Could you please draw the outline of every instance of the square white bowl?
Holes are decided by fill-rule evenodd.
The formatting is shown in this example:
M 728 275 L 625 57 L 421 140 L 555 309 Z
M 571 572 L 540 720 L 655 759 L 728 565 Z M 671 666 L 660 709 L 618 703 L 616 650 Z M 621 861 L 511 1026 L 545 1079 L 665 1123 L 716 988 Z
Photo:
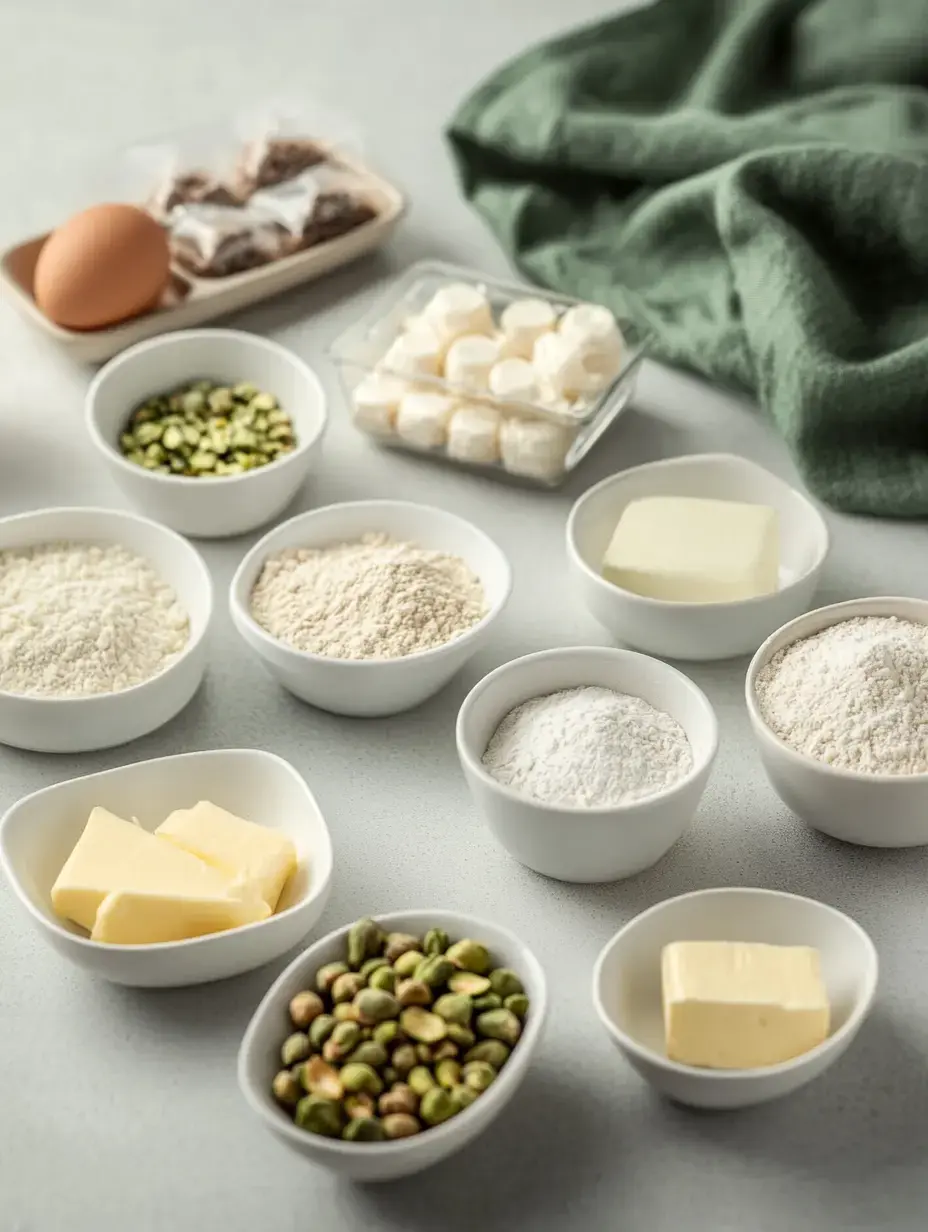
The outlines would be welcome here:
M 634 648 L 660 657 L 696 661 L 720 660 L 751 653 L 778 627 L 807 609 L 812 600 L 828 552 L 829 538 L 826 523 L 814 505 L 794 488 L 755 463 L 733 454 L 706 454 L 679 457 L 631 468 L 600 481 L 577 501 L 569 515 L 566 534 L 569 569 L 577 593 L 596 620 L 618 640 Z M 672 602 L 634 594 L 602 578 L 602 560 L 622 512 L 631 501 L 653 496 L 672 496 L 752 503 L 773 507 L 778 514 L 781 558 L 780 587 L 774 594 L 737 602 L 721 603 Z
M 0 822 L 0 867 L 24 909 L 47 941 L 66 959 L 111 982 L 140 987 L 171 987 L 210 982 L 247 972 L 275 959 L 302 941 L 324 911 L 331 884 L 332 852 L 328 829 L 312 794 L 301 775 L 284 759 L 262 750 L 218 750 L 184 754 L 145 761 L 59 783 L 30 794 L 11 807 Z M 205 799 L 242 817 L 286 834 L 295 845 L 299 866 L 285 888 L 278 911 L 268 919 L 231 930 L 189 940 L 141 946 L 118 946 L 92 941 L 82 929 L 56 916 L 49 893 L 94 807 L 99 805 L 126 819 L 134 817 L 151 832 L 175 809 L 189 807 Z

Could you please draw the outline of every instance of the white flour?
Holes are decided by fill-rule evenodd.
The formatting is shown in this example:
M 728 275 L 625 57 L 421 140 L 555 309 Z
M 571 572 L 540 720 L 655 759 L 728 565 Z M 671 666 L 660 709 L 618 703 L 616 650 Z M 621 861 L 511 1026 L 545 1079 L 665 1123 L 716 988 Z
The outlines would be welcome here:
M 0 690 L 19 694 L 67 697 L 85 696 L 126 689 L 158 674 L 182 652 L 189 638 L 189 622 L 174 593 L 147 561 L 118 544 L 57 543 L 0 552 Z
M 271 635 L 299 650 L 340 659 L 383 659 L 400 657 L 443 645 L 469 629 L 485 615 L 486 601 L 481 582 L 461 558 L 394 541 L 385 535 L 371 533 L 354 542 L 321 549 L 289 549 L 273 554 L 265 563 L 251 594 L 251 611 L 255 620 Z
M 688 774 L 693 764 L 691 746 L 681 726 L 670 716 L 641 699 L 591 685 L 570 689 L 531 699 L 511 711 L 499 725 L 483 756 L 483 766 L 494 779 L 533 799 L 551 805 L 576 808 L 612 807 L 640 800 L 665 790 Z
M 758 674 L 755 690 L 760 710 L 769 726 L 792 749 L 834 766 L 866 773 L 903 775 L 928 772 L 928 626 L 892 617 L 860 617 L 842 622 L 780 650 Z

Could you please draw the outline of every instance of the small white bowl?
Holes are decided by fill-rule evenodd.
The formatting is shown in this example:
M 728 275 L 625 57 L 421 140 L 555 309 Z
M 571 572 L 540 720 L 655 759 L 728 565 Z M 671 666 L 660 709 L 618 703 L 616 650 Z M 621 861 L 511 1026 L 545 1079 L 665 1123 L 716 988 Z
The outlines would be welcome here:
M 212 614 L 213 594 L 209 572 L 199 553 L 179 535 L 154 522 L 122 511 L 78 507 L 46 509 L 0 519 L 0 551 L 59 541 L 118 543 L 148 560 L 161 578 L 172 586 L 190 621 L 190 639 L 179 657 L 157 676 L 125 690 L 82 697 L 46 697 L 0 692 L 0 743 L 33 751 L 67 753 L 97 750 L 124 744 L 145 735 L 168 722 L 188 704 L 202 681 L 206 666 L 206 635 Z
M 0 820 L 0 866 L 18 898 L 46 940 L 67 960 L 113 983 L 142 987 L 174 987 L 210 982 L 247 972 L 275 959 L 302 941 L 322 914 L 331 887 L 332 853 L 328 829 L 312 794 L 298 771 L 278 756 L 259 750 L 219 750 L 184 754 L 145 761 L 56 784 L 23 798 Z M 151 832 L 175 809 L 189 807 L 205 799 L 252 821 L 287 834 L 295 845 L 300 866 L 285 887 L 278 911 L 268 919 L 233 930 L 184 941 L 138 946 L 117 946 L 91 941 L 84 931 L 55 915 L 49 893 L 94 807 L 101 806 L 126 819 L 134 817 Z
M 900 597 L 877 597 L 852 600 L 813 610 L 784 625 L 761 645 L 749 665 L 745 685 L 746 705 L 764 769 L 773 788 L 785 804 L 811 827 L 842 841 L 872 847 L 910 847 L 928 844 L 928 774 L 898 775 L 861 773 L 832 766 L 789 748 L 768 726 L 758 705 L 755 689 L 758 673 L 780 649 L 836 624 L 855 617 L 892 616 L 928 625 L 928 600 Z
M 497 839 L 520 863 L 544 875 L 568 882 L 607 882 L 634 875 L 655 864 L 685 832 L 698 807 L 718 747 L 718 729 L 714 711 L 702 691 L 682 673 L 660 661 L 630 651 L 593 647 L 556 649 L 533 654 L 506 663 L 482 679 L 467 696 L 457 717 L 456 736 L 459 758 L 474 801 Z M 600 686 L 641 698 L 678 720 L 692 746 L 693 768 L 687 776 L 662 793 L 618 808 L 558 808 L 535 801 L 498 782 L 483 768 L 482 757 L 499 723 L 512 709 L 531 698 L 580 686 Z
M 310 986 L 318 967 L 344 957 L 348 925 L 317 941 L 291 964 L 274 983 L 258 1007 L 244 1035 L 238 1058 L 238 1083 L 251 1109 L 280 1141 L 314 1163 L 354 1181 L 387 1181 L 417 1173 L 457 1152 L 486 1129 L 518 1091 L 541 1038 L 547 1013 L 547 988 L 543 969 L 530 949 L 513 934 L 498 925 L 466 915 L 439 909 L 408 911 L 375 917 L 384 930 L 421 934 L 433 927 L 443 928 L 453 940 L 469 937 L 486 944 L 496 965 L 512 969 L 520 977 L 531 1002 L 523 1034 L 497 1079 L 472 1105 L 448 1121 L 409 1138 L 380 1143 L 353 1143 L 324 1137 L 299 1129 L 271 1096 L 273 1075 L 280 1069 L 279 1050 L 288 1032 L 288 1003 L 296 993 Z
M 826 524 L 811 502 L 785 482 L 749 460 L 725 453 L 681 457 L 635 467 L 606 478 L 583 495 L 572 508 L 567 525 L 567 555 L 574 586 L 593 617 L 618 640 L 638 649 L 662 657 L 694 661 L 720 660 L 751 653 L 775 628 L 807 608 L 818 584 L 830 541 Z M 602 560 L 623 510 L 632 500 L 655 496 L 674 496 L 738 501 L 771 506 L 778 511 L 781 553 L 780 589 L 772 595 L 730 603 L 678 603 L 636 595 L 601 577 Z
M 709 1109 L 731 1109 L 762 1103 L 795 1091 L 825 1071 L 849 1047 L 871 1008 L 878 980 L 878 957 L 872 941 L 857 923 L 832 907 L 806 898 L 764 889 L 726 888 L 695 892 L 664 901 L 637 916 L 614 936 L 600 954 L 593 972 L 593 1001 L 596 1012 L 610 1038 L 632 1067 L 662 1094 L 682 1104 Z M 661 980 L 661 951 L 671 941 L 737 941 L 784 945 L 806 945 L 818 949 L 832 1013 L 832 1030 L 828 1039 L 805 1055 L 770 1067 L 731 1071 L 696 1068 L 669 1060 L 665 1054 Z
M 278 516 L 294 498 L 316 459 L 326 420 L 326 398 L 318 377 L 301 359 L 277 343 L 250 333 L 215 328 L 169 333 L 132 346 L 105 365 L 95 377 L 86 395 L 86 422 L 89 433 L 116 483 L 144 513 L 186 535 L 208 538 L 227 537 L 246 533 Z M 249 381 L 265 392 L 275 395 L 293 423 L 296 442 L 294 450 L 261 468 L 235 476 L 200 478 L 153 473 L 127 460 L 119 450 L 119 438 L 132 411 L 146 399 L 198 378 L 235 383 Z
M 511 593 L 511 569 L 501 549 L 473 524 L 443 510 L 400 501 L 372 500 L 331 505 L 296 516 L 268 533 L 244 556 L 230 587 L 230 611 L 237 630 L 283 687 L 311 705 L 338 714 L 365 717 L 390 715 L 414 708 L 441 689 L 487 640 Z M 267 557 L 285 548 L 316 548 L 357 540 L 368 532 L 383 532 L 398 540 L 461 557 L 484 584 L 488 612 L 476 625 L 445 645 L 392 660 L 340 660 L 297 650 L 274 638 L 253 619 L 250 609 L 250 595 Z

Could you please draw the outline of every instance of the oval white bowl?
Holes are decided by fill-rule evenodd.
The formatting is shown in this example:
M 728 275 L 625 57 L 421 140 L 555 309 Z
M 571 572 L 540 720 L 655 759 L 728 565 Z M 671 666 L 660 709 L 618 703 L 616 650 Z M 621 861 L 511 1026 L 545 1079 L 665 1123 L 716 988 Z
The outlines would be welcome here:
M 611 1039 L 630 1065 L 662 1094 L 682 1104 L 709 1109 L 731 1109 L 762 1103 L 791 1093 L 823 1073 L 850 1045 L 870 1010 L 878 981 L 878 958 L 871 939 L 857 923 L 839 911 L 815 900 L 764 889 L 726 888 L 694 892 L 662 902 L 639 915 L 617 933 L 600 954 L 593 972 L 593 1000 L 596 1013 Z M 662 1011 L 661 951 L 668 943 L 689 940 L 717 940 L 812 946 L 820 951 L 823 976 L 832 1009 L 832 1031 L 828 1039 L 805 1055 L 771 1067 L 745 1070 L 711 1070 L 680 1064 L 665 1057 Z
M 122 691 L 82 697 L 40 697 L 0 692 L 0 743 L 34 751 L 67 753 L 97 750 L 128 743 L 167 723 L 188 704 L 201 683 L 206 669 L 206 636 L 212 615 L 213 595 L 211 577 L 199 553 L 180 536 L 150 520 L 121 511 L 90 508 L 52 508 L 0 519 L 0 551 L 59 541 L 118 543 L 145 558 L 164 581 L 172 586 L 190 621 L 190 640 L 176 660 L 155 677 Z
M 569 570 L 578 596 L 597 621 L 618 641 L 659 657 L 696 661 L 719 660 L 752 653 L 773 630 L 808 607 L 819 581 L 829 545 L 828 529 L 820 513 L 806 497 L 766 470 L 744 458 L 723 453 L 679 457 L 631 468 L 599 482 L 578 500 L 569 514 L 566 533 Z M 676 603 L 637 595 L 605 580 L 601 575 L 602 559 L 622 512 L 631 501 L 652 496 L 674 496 L 738 501 L 771 506 L 778 512 L 781 547 L 780 589 L 771 595 L 733 603 Z
M 238 632 L 282 686 L 311 705 L 338 714 L 366 717 L 390 715 L 415 707 L 440 690 L 485 642 L 508 601 L 512 582 L 510 566 L 500 547 L 474 525 L 444 510 L 400 501 L 373 500 L 332 505 L 298 515 L 272 530 L 253 547 L 240 564 L 230 587 L 230 612 Z M 250 594 L 267 557 L 283 549 L 302 547 L 314 548 L 354 541 L 369 532 L 384 532 L 396 539 L 461 557 L 483 582 L 489 611 L 476 625 L 445 645 L 399 658 L 378 660 L 341 660 L 300 651 L 272 637 L 250 615 Z
M 113 983 L 143 987 L 174 987 L 209 982 L 241 974 L 276 959 L 302 941 L 324 911 L 331 884 L 332 850 L 326 823 L 305 781 L 287 761 L 262 750 L 220 750 L 184 754 L 136 763 L 56 784 L 23 798 L 0 820 L 0 866 L 19 900 L 46 941 L 67 960 Z M 94 807 L 99 805 L 126 819 L 135 816 L 146 830 L 154 830 L 172 810 L 189 807 L 205 799 L 249 820 L 286 833 L 295 845 L 300 866 L 285 888 L 278 911 L 268 919 L 232 930 L 185 941 L 123 947 L 91 941 L 84 931 L 55 915 L 49 893 Z
M 808 825 L 836 839 L 870 847 L 910 847 L 928 844 L 928 774 L 898 775 L 860 773 L 831 766 L 792 749 L 768 727 L 757 702 L 755 684 L 759 671 L 782 648 L 845 620 L 865 616 L 893 616 L 928 625 L 928 600 L 900 597 L 875 597 L 848 601 L 813 610 L 784 625 L 761 645 L 748 667 L 745 684 L 746 705 L 759 752 L 768 779 L 782 801 Z
M 86 396 L 85 422 L 90 436 L 115 482 L 144 513 L 186 535 L 210 539 L 247 533 L 278 516 L 293 499 L 317 459 L 326 420 L 326 397 L 316 373 L 296 355 L 273 341 L 238 330 L 200 329 L 165 334 L 130 347 L 104 366 L 95 377 Z M 276 396 L 294 425 L 296 444 L 294 451 L 262 468 L 239 475 L 208 479 L 153 473 L 125 459 L 119 448 L 119 438 L 132 411 L 147 398 L 200 378 L 235 383 L 247 381 Z
M 469 937 L 487 944 L 495 965 L 510 967 L 521 979 L 532 1004 L 522 1036 L 496 1080 L 471 1106 L 450 1120 L 409 1138 L 382 1143 L 352 1143 L 320 1136 L 299 1129 L 271 1096 L 271 1083 L 280 1066 L 279 1049 L 288 1032 L 287 1004 L 296 993 L 311 986 L 316 970 L 325 963 L 343 958 L 349 924 L 313 944 L 284 971 L 262 1000 L 243 1037 L 238 1060 L 239 1085 L 251 1110 L 281 1142 L 312 1162 L 354 1181 L 394 1180 L 420 1171 L 454 1154 L 486 1129 L 515 1095 L 524 1078 L 540 1040 L 547 1015 L 547 988 L 543 969 L 529 948 L 510 932 L 493 923 L 458 913 L 440 909 L 399 912 L 375 917 L 384 930 L 421 934 L 433 927 L 443 927 L 453 940 Z
M 477 683 L 462 704 L 455 729 L 460 762 L 475 804 L 499 842 L 522 864 L 549 877 L 572 882 L 605 882 L 631 876 L 655 864 L 685 832 L 699 805 L 718 746 L 718 727 L 711 705 L 698 687 L 674 667 L 635 652 L 600 647 L 560 648 L 529 655 L 504 664 Z M 492 735 L 506 714 L 526 700 L 557 691 L 587 685 L 601 686 L 641 698 L 675 718 L 687 735 L 693 752 L 693 768 L 685 778 L 655 796 L 615 808 L 562 808 L 536 802 L 499 783 L 483 768 L 482 759 Z

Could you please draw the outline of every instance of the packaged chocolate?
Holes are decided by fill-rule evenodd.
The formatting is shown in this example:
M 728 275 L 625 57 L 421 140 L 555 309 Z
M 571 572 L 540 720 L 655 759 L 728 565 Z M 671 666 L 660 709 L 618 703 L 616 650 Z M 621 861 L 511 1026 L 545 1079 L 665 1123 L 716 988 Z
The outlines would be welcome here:
M 358 174 L 334 162 L 325 161 L 295 178 L 255 192 L 249 200 L 249 207 L 273 219 L 285 228 L 301 249 L 341 236 L 376 217 L 376 212 L 363 195 L 363 183 Z
M 286 229 L 278 223 L 247 208 L 206 204 L 179 205 L 172 210 L 169 226 L 171 252 L 175 260 L 192 273 L 205 278 L 224 277 L 262 266 L 294 251 L 294 244 Z
M 246 199 L 260 189 L 283 184 L 296 178 L 304 172 L 324 161 L 326 156 L 321 147 L 313 140 L 266 136 L 246 144 L 239 156 L 233 176 L 233 182 L 239 195 Z
M 204 204 L 235 206 L 243 203 L 228 185 L 201 169 L 167 175 L 147 200 L 145 207 L 155 218 L 166 223 L 175 207 L 182 205 Z

